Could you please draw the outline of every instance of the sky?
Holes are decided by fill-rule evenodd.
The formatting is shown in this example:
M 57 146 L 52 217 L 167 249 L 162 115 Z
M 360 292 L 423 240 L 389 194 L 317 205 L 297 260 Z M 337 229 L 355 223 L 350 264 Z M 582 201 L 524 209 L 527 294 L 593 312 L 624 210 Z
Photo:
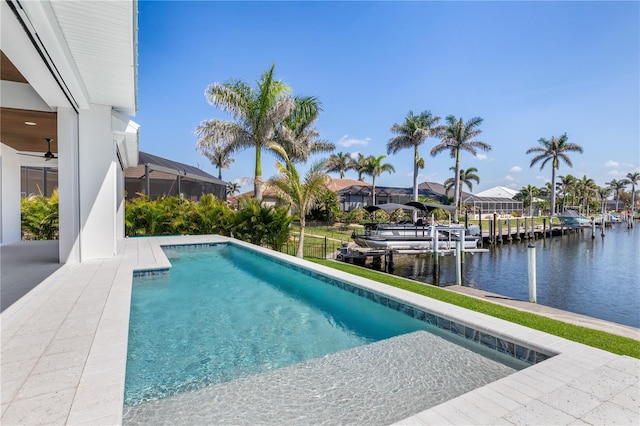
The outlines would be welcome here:
M 600 186 L 640 169 L 640 1 L 564 2 L 479 1 L 345 2 L 322 1 L 281 2 L 145 1 L 138 2 L 138 111 L 134 120 L 141 125 L 139 150 L 195 166 L 217 177 L 217 170 L 196 148 L 195 128 L 205 119 L 233 119 L 207 102 L 204 93 L 208 85 L 239 78 L 254 87 L 261 74 L 275 64 L 275 77 L 291 87 L 294 95 L 316 96 L 324 108 L 316 124 L 321 138 L 337 145 L 334 152 L 386 156 L 393 123 L 402 123 L 408 112 L 429 111 L 443 120 L 450 115 L 467 120 L 476 116 L 483 119 L 477 139 L 492 145 L 491 152 L 461 153 L 461 168 L 477 167 L 480 183 L 473 186 L 474 193 L 497 186 L 519 189 L 530 184 L 539 187 L 551 180 L 551 168 L 529 167 L 533 155 L 525 152 L 539 141 L 566 133 L 570 142 L 583 146 L 583 154 L 569 153 L 574 167 L 561 163 L 557 175 L 589 176 Z M 440 141 L 431 137 L 420 146 L 420 154 L 425 160 L 425 168 L 420 170 L 419 181 L 441 182 L 453 176 L 454 161 L 447 152 L 432 157 L 429 150 Z M 393 165 L 396 173 L 385 173 L 376 179 L 376 185 L 411 188 L 413 181 L 413 152 L 409 148 L 383 160 Z M 253 189 L 249 179 L 254 177 L 255 151 L 250 149 L 234 154 L 234 163 L 222 172 L 222 180 L 243 182 L 242 191 Z M 269 152 L 262 157 L 264 179 L 275 174 L 275 159 Z M 330 154 L 318 154 L 308 163 L 325 158 Z M 356 179 L 358 175 L 351 170 L 345 177 Z

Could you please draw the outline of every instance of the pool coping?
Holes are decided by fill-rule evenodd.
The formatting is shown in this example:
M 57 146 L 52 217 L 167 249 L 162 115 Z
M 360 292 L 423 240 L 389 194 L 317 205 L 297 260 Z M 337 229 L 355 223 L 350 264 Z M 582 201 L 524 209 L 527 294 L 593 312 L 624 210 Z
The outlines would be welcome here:
M 524 423 L 543 420 L 559 424 L 568 424 L 577 420 L 592 422 L 603 416 L 635 420 L 640 418 L 637 395 L 640 391 L 640 360 L 620 356 L 396 288 L 226 237 L 208 235 L 124 239 L 117 256 L 113 259 L 64 266 L 31 292 L 2 313 L 2 424 L 54 423 L 59 424 L 122 424 L 130 296 L 134 271 L 155 271 L 170 268 L 170 264 L 161 247 L 165 245 L 220 243 L 228 242 L 254 250 L 267 256 L 346 281 L 421 308 L 447 319 L 466 324 L 495 336 L 518 341 L 531 348 L 555 355 L 550 359 L 399 422 L 417 424 L 442 423 L 446 424 L 499 422 Z M 591 405 L 578 410 L 571 396 L 588 395 Z M 571 397 L 558 398 L 559 394 Z

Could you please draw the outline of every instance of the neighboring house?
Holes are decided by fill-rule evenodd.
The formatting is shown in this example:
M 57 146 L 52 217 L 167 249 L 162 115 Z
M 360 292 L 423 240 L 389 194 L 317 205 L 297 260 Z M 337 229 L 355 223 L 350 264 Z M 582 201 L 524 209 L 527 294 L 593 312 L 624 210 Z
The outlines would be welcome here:
M 124 238 L 124 170 L 138 163 L 138 125 L 129 119 L 137 110 L 137 1 L 120 1 L 117 8 L 110 2 L 27 1 L 6 0 L 0 3 L 0 61 L 1 86 L 0 111 L 0 200 L 2 214 L 0 220 L 0 244 L 7 245 L 21 240 L 20 204 L 22 167 L 58 169 L 57 182 L 59 198 L 59 261 L 65 264 L 113 257 L 118 251 Z M 87 25 L 86 17 L 91 17 L 91 25 Z
M 347 212 L 357 208 L 361 208 L 372 204 L 372 185 L 366 182 L 354 181 L 356 183 L 336 191 L 341 198 L 341 202 L 342 210 Z M 403 204 L 413 200 L 413 188 L 407 188 L 376 186 L 376 204 L 394 203 Z M 444 204 L 447 202 L 447 195 L 443 185 L 431 182 L 425 182 L 418 185 L 418 193 L 419 197 L 425 197 Z
M 335 192 L 341 195 L 341 191 L 346 188 L 354 186 L 365 186 L 371 187 L 371 184 L 351 179 L 341 179 L 328 177 L 327 187 L 330 191 Z M 266 206 L 272 206 L 281 205 L 282 201 L 272 189 L 265 185 L 263 196 L 262 204 Z M 238 201 L 243 198 L 253 197 L 254 193 L 253 189 L 235 197 Z M 344 209 L 345 202 L 341 200 L 341 205 Z
M 127 199 L 132 199 L 139 193 L 147 195 L 152 199 L 164 196 L 180 195 L 193 201 L 198 201 L 205 194 L 212 194 L 225 201 L 227 184 L 223 181 L 195 167 L 146 153 L 141 151 L 139 155 L 138 165 L 125 169 L 125 187 Z
M 262 205 L 266 207 L 272 207 L 277 206 L 282 204 L 282 200 L 275 193 L 272 189 L 265 185 L 263 191 Z M 254 198 L 254 191 L 252 188 L 251 190 L 237 195 L 229 200 L 229 204 L 234 207 L 239 207 L 240 200 L 247 198 Z
M 468 212 L 471 218 L 477 219 L 481 217 L 484 219 L 492 218 L 494 213 L 502 217 L 510 216 L 514 213 L 520 216 L 523 214 L 523 203 L 512 198 L 519 192 L 509 188 L 501 186 L 497 186 L 480 192 L 474 195 L 468 194 L 468 196 L 463 195 L 462 199 L 462 203 L 464 207 Z
M 454 194 L 454 189 L 452 188 L 447 191 L 444 185 L 439 183 L 433 182 L 424 182 L 419 185 L 419 195 L 425 197 L 438 201 L 443 204 L 447 204 L 450 199 L 453 204 Z M 463 198 L 473 195 L 462 190 L 462 199 Z

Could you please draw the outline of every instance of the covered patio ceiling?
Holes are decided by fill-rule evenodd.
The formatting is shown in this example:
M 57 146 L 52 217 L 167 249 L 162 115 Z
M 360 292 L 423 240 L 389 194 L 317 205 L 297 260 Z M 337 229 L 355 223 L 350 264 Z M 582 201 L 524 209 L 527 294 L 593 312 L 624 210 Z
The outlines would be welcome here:
M 47 144 L 44 138 L 50 138 L 54 140 L 51 145 L 51 151 L 57 154 L 58 146 L 56 141 L 57 129 L 57 117 L 55 112 L 51 112 L 1 107 L 0 112 L 0 142 L 18 151 L 47 152 Z M 4 53 L 0 51 L 0 79 L 4 81 L 27 84 L 27 81 Z

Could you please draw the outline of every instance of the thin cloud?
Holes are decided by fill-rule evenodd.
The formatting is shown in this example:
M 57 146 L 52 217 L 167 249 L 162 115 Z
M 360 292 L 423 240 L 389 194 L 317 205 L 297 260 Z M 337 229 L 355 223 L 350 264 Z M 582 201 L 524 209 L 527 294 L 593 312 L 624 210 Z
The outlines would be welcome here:
M 604 167 L 619 167 L 620 165 L 621 164 L 617 162 L 612 160 L 608 160 L 604 165 Z
M 608 174 L 606 175 L 611 176 L 621 176 L 625 173 L 622 173 L 618 170 L 612 170 L 606 173 Z
M 515 182 L 516 179 L 513 177 L 509 175 L 506 175 L 504 179 L 509 182 Z
M 345 147 L 349 147 L 354 145 L 358 145 L 367 146 L 371 140 L 371 138 L 358 139 L 356 138 L 351 138 L 347 135 L 343 135 L 337 143 L 339 145 L 341 145 Z
M 509 171 L 511 173 L 515 173 L 523 171 L 521 170 L 523 169 L 519 166 L 513 166 Z
M 482 160 L 487 160 L 488 158 L 488 156 L 484 154 L 480 153 L 479 152 L 476 156 L 477 159 Z
M 513 189 L 517 189 L 518 185 L 515 183 L 510 183 L 512 184 L 508 184 L 507 187 Z

